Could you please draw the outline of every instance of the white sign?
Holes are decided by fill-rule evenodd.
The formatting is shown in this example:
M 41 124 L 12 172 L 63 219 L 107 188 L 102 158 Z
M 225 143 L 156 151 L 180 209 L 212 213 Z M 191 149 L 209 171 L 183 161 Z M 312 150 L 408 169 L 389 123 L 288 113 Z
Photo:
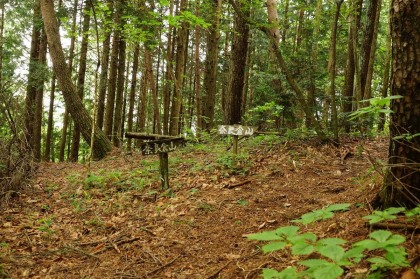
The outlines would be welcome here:
M 249 136 L 253 134 L 254 132 L 254 127 L 249 126 L 235 125 L 219 125 L 218 128 L 218 133 L 222 135 L 230 135 L 245 136 Z

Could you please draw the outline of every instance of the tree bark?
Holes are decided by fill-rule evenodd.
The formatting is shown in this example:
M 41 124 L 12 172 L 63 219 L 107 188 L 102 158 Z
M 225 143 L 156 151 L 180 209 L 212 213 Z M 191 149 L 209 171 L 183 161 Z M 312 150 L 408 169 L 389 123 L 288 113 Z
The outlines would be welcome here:
M 52 143 L 54 142 L 52 137 L 53 135 L 53 126 L 54 122 L 53 118 L 54 110 L 55 90 L 56 86 L 56 77 L 54 73 L 51 82 L 50 97 L 49 108 L 47 124 L 47 132 L 45 141 L 44 158 L 45 161 L 53 161 L 53 153 L 51 152 L 54 148 Z
M 335 85 L 336 69 L 336 47 L 337 35 L 338 23 L 340 12 L 341 6 L 344 0 L 336 0 L 335 5 L 336 5 L 334 18 L 332 26 L 332 30 L 330 40 L 329 59 L 328 63 L 328 67 L 329 79 L 330 85 L 328 89 L 331 100 L 332 121 L 332 125 L 334 137 L 334 141 L 338 141 L 338 115 L 336 103 Z
M 88 40 L 88 35 L 90 24 L 90 12 L 91 6 L 89 0 L 85 0 L 85 5 L 83 14 L 82 33 L 82 39 L 80 49 L 79 67 L 78 71 L 77 80 L 77 90 L 79 98 L 83 101 L 84 93 L 84 88 L 87 64 Z M 79 126 L 75 125 L 72 137 L 72 141 L 71 152 L 69 158 L 70 162 L 77 162 L 78 158 L 80 142 L 80 134 L 81 134 Z
M 80 127 L 82 135 L 87 142 L 91 142 L 91 137 L 92 125 L 94 125 L 89 115 L 77 93 L 76 89 L 71 79 L 71 74 L 66 62 L 61 44 L 58 25 L 55 14 L 53 0 L 41 0 L 41 11 L 44 22 L 44 26 L 47 37 L 50 54 L 53 63 L 53 67 L 66 104 L 74 120 L 75 124 Z M 93 150 L 93 155 L 95 159 L 100 159 L 106 156 L 107 152 L 111 151 L 111 143 L 97 126 L 95 128 Z
M 249 27 L 246 21 L 250 13 L 249 8 L 244 8 L 237 0 L 235 5 L 243 12 L 244 17 L 243 17 L 236 13 L 234 20 L 234 33 L 232 43 L 232 53 L 230 65 L 228 90 L 225 108 L 225 124 L 239 124 L 242 120 L 242 95 L 244 84 L 245 71 L 248 48 Z
M 399 206 L 414 207 L 420 202 L 420 87 L 420 0 L 407 1 L 403 0 L 393 0 L 391 6 L 392 64 L 392 95 L 400 95 L 404 97 L 392 100 L 391 109 L 395 112 L 391 114 L 389 155 L 388 160 L 389 168 L 385 177 L 383 188 L 376 200 L 381 207 Z M 409 135 L 414 136 L 410 141 Z
M 179 134 L 181 113 L 182 99 L 182 91 L 184 76 L 184 70 L 186 55 L 187 40 L 188 26 L 187 22 L 183 21 L 178 31 L 176 43 L 176 64 L 175 69 L 174 92 L 172 98 L 172 106 L 170 115 L 170 119 L 169 134 L 173 136 Z M 188 0 L 180 0 L 180 13 L 184 12 L 188 5 Z
M 202 128 L 208 132 L 214 127 L 214 115 L 216 98 L 217 84 L 217 65 L 219 49 L 220 33 L 220 18 L 221 0 L 211 0 L 210 15 L 212 24 L 209 28 L 207 38 L 207 48 L 205 64 L 205 68 L 203 86 L 204 95 L 203 100 L 203 109 L 202 116 L 203 114 Z
M 137 84 L 137 76 L 139 65 L 139 59 L 140 49 L 139 44 L 136 44 L 135 47 L 134 52 L 131 82 L 130 88 L 129 99 L 129 108 L 128 112 L 127 129 L 128 132 L 132 132 L 133 130 L 134 107 L 135 103 L 135 96 Z M 128 138 L 127 143 L 127 149 L 131 151 L 132 145 L 132 138 Z

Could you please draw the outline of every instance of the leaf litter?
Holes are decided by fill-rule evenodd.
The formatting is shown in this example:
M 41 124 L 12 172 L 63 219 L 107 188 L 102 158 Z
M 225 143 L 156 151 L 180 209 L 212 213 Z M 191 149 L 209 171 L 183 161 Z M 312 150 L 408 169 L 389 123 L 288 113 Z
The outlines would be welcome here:
M 192 148 L 170 154 L 170 184 L 173 190 L 164 192 L 160 190 L 157 156 L 142 157 L 137 151 L 128 156 L 122 152 L 115 152 L 102 161 L 93 162 L 89 168 L 84 164 L 62 163 L 41 163 L 31 186 L 22 191 L 17 199 L 2 212 L 0 231 L 0 266 L 5 277 L 16 278 L 259 278 L 262 268 L 283 269 L 293 265 L 298 259 L 281 251 L 263 255 L 257 242 L 247 240 L 246 235 L 294 224 L 290 222 L 308 212 L 338 203 L 352 203 L 351 210 L 337 214 L 332 218 L 302 227 L 302 231 L 315 233 L 320 237 L 339 237 L 351 243 L 364 239 L 370 231 L 361 217 L 370 213 L 369 202 L 380 188 L 382 178 L 374 169 L 373 161 L 386 159 L 387 141 L 383 139 L 367 140 L 344 138 L 339 148 L 319 145 L 310 141 L 284 142 L 267 146 L 241 146 L 248 157 L 232 163 L 223 145 L 211 153 Z M 413 233 L 407 236 L 406 248 L 412 258 L 419 252 L 419 236 Z M 360 264 L 354 268 L 353 274 L 366 269 Z

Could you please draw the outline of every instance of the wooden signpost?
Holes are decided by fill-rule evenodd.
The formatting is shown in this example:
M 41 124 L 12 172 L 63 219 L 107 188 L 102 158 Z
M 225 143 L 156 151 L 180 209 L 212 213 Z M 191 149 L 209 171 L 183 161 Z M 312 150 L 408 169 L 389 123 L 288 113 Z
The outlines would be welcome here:
M 219 125 L 218 128 L 218 133 L 221 135 L 232 135 L 233 137 L 233 153 L 237 155 L 238 149 L 238 140 L 239 136 L 248 136 L 253 135 L 254 131 L 254 127 L 249 126 L 245 126 L 236 124 L 237 125 Z
M 176 150 L 180 147 L 185 146 L 185 139 L 181 137 L 177 137 L 162 135 L 147 134 L 128 132 L 124 135 L 128 138 L 134 138 L 148 140 L 148 141 L 141 143 L 141 150 L 143 155 L 159 155 L 159 162 L 160 176 L 163 190 L 169 189 L 169 174 L 168 157 L 168 153 Z

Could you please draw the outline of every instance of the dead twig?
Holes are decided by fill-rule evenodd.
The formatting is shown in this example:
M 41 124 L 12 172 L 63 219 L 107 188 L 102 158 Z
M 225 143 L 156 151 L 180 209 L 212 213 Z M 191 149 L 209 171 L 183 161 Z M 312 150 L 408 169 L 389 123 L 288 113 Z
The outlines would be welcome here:
M 243 181 L 232 185 L 226 185 L 225 188 L 230 189 L 231 189 L 241 186 L 245 185 L 252 182 L 250 181 L 252 180 L 245 180 L 247 181 Z
M 172 260 L 165 264 L 145 274 L 147 275 L 143 276 L 146 278 L 153 274 L 154 274 L 162 270 L 167 267 L 173 263 L 179 258 L 182 256 L 181 254 L 176 257 L 172 259 Z
M 409 231 L 415 233 L 419 233 L 420 231 L 420 226 L 416 226 L 407 224 L 386 223 L 379 223 L 371 224 L 367 223 L 364 225 L 377 229 L 387 229 L 404 230 Z
M 233 261 L 231 260 L 229 261 L 215 272 L 209 276 L 205 278 L 208 279 L 215 279 L 223 269 L 224 269 Z

